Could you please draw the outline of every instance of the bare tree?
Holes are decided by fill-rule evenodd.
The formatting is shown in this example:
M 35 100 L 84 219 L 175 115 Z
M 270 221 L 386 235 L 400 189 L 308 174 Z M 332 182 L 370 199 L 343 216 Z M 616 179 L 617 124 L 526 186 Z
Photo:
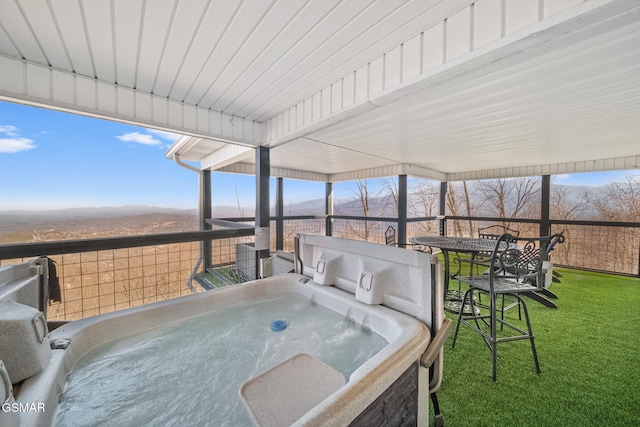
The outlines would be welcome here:
M 468 186 L 466 181 L 462 181 L 464 199 L 465 203 L 466 211 L 466 217 L 472 217 L 472 205 L 469 194 Z M 473 226 L 473 222 L 470 218 L 468 221 L 468 232 L 471 237 L 475 234 Z
M 577 200 L 571 200 L 569 192 L 569 187 L 563 186 L 553 185 L 551 189 L 550 200 L 550 214 L 553 219 L 570 220 L 578 219 L 582 213 L 588 209 L 589 205 L 589 197 L 586 191 L 583 191 Z
M 358 180 L 356 183 L 356 188 L 351 190 L 354 196 L 353 200 L 357 203 L 358 209 L 362 215 L 366 217 L 373 216 L 373 210 L 372 201 L 376 198 L 380 196 L 381 191 L 370 187 L 368 180 Z M 374 221 L 358 221 L 355 223 L 351 221 L 346 222 L 350 233 L 360 239 L 367 241 L 371 239 L 373 231 L 377 223 Z
M 587 210 L 589 206 L 587 191 L 582 191 L 578 198 L 572 195 L 570 191 L 570 187 L 566 186 L 552 185 L 550 197 L 550 215 L 552 219 L 567 220 L 574 220 L 580 218 L 583 213 Z M 572 241 L 571 237 L 572 227 L 568 226 L 563 229 L 565 239 L 564 244 L 558 246 L 553 256 L 562 264 L 568 264 L 568 256 L 572 253 L 571 249 Z
M 529 216 L 533 216 L 534 212 L 539 213 L 539 200 L 541 188 L 540 183 L 540 177 L 521 177 L 517 178 L 500 178 L 489 180 L 477 181 L 476 188 L 480 193 L 484 199 L 481 205 L 488 205 L 489 211 L 494 214 L 497 214 L 499 218 L 515 218 L 522 217 L 529 212 Z
M 593 196 L 589 197 L 588 202 L 598 210 L 601 219 L 613 221 L 637 221 L 640 216 L 640 175 L 634 175 L 632 176 L 627 176 L 624 182 L 614 182 L 605 186 L 598 196 Z
M 439 198 L 439 185 L 430 181 L 419 180 L 411 187 L 410 191 L 413 196 L 409 204 L 408 209 L 412 215 L 419 217 L 423 216 L 429 217 L 437 215 L 437 210 Z
M 452 216 L 471 216 L 472 206 L 466 181 L 463 181 L 457 185 L 453 182 L 449 182 L 446 198 L 447 208 Z M 465 232 L 469 235 L 473 235 L 473 230 L 471 226 L 471 221 L 469 221 L 467 230 L 463 230 L 462 223 L 457 220 L 453 222 L 454 234 L 456 236 L 463 236 Z
M 435 183 L 424 180 L 418 180 L 411 186 L 410 190 L 411 198 L 409 198 L 408 211 L 408 215 L 416 217 L 429 217 L 436 216 L 437 212 L 439 197 L 439 185 Z M 433 231 L 434 225 L 433 221 L 421 221 L 415 223 L 421 230 L 429 234 Z
M 590 231 L 589 241 L 590 249 L 597 246 L 599 258 L 605 270 L 638 272 L 638 242 L 640 238 L 640 231 L 634 228 L 618 227 L 593 227 Z M 624 222 L 636 222 L 640 216 L 640 175 L 626 176 L 624 181 L 611 183 L 601 188 L 599 192 L 589 195 L 589 203 L 598 211 L 598 219 L 607 221 Z M 589 256 L 594 253 L 589 252 Z
M 236 185 L 235 190 L 236 200 L 239 213 L 239 216 L 242 217 L 244 216 L 244 213 L 240 203 L 238 191 L 237 187 Z
M 394 210 L 396 215 L 399 209 L 399 185 L 397 177 L 385 178 L 384 182 L 387 192 L 385 200 L 385 208 L 390 207 Z
M 509 218 L 520 218 L 525 217 L 534 218 L 540 215 L 541 177 L 519 177 L 517 178 L 500 178 L 489 180 L 476 181 L 474 188 L 482 198 L 480 207 L 485 215 L 494 216 L 503 219 L 502 224 L 506 227 L 512 228 Z M 531 233 L 535 235 L 534 226 L 530 225 L 520 224 L 519 227 L 521 233 Z

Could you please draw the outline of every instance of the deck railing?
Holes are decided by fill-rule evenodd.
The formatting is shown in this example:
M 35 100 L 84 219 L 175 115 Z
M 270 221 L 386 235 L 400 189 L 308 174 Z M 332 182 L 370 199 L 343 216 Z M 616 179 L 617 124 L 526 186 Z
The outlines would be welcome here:
M 237 243 L 252 242 L 254 230 L 250 229 L 221 230 L 133 236 L 110 238 L 0 245 L 0 265 L 17 263 L 39 256 L 47 256 L 54 260 L 60 285 L 61 301 L 51 303 L 47 308 L 47 317 L 51 320 L 72 320 L 174 298 L 203 290 L 196 284 L 189 286 L 194 267 L 201 256 L 202 242 L 211 242 L 212 256 L 207 265 L 218 266 L 233 265 L 236 258 L 235 249 Z
M 201 256 L 203 242 L 210 247 L 210 258 L 206 264 L 215 268 L 233 267 L 237 259 L 236 248 L 252 242 L 254 233 L 250 218 L 234 219 L 245 224 L 246 228 L 221 228 L 213 230 L 110 238 L 0 245 L 0 265 L 16 263 L 38 256 L 48 256 L 55 261 L 63 299 L 48 306 L 48 317 L 52 320 L 71 320 L 173 298 L 202 290 L 199 285 L 188 286 Z M 574 268 L 640 277 L 640 223 L 628 223 L 593 221 L 566 221 L 552 220 L 552 233 L 564 232 L 566 239 L 551 255 L 554 264 Z M 332 235 L 385 244 L 385 232 L 388 226 L 398 227 L 397 218 L 387 218 L 332 216 L 311 216 L 285 218 L 283 222 L 283 250 L 293 252 L 294 236 L 301 233 L 326 235 L 327 218 L 331 221 Z M 520 236 L 537 235 L 540 221 L 535 219 L 510 219 L 469 217 L 448 217 L 443 220 L 447 235 L 476 236 L 478 228 L 499 223 L 520 231 Z M 411 218 L 407 220 L 407 240 L 415 236 L 440 234 L 440 219 L 430 218 Z M 271 223 L 271 249 L 276 250 L 276 220 Z
M 581 221 L 563 220 L 551 220 L 551 233 L 564 232 L 565 242 L 552 252 L 552 261 L 557 265 L 571 268 L 640 277 L 640 222 Z M 385 244 L 385 229 L 391 225 L 397 229 L 398 223 L 396 218 L 362 217 L 333 215 L 329 217 L 332 221 L 332 236 L 364 240 Z M 486 217 L 455 217 L 449 216 L 444 218 L 444 225 L 447 235 L 477 236 L 477 229 L 496 224 L 508 224 L 510 228 L 520 231 L 520 236 L 535 236 L 540 234 L 540 219 L 515 218 L 509 219 Z M 318 218 L 310 215 L 306 220 L 298 217 L 290 223 L 285 216 L 285 227 L 288 231 L 284 239 L 284 250 L 293 250 L 293 238 L 298 233 L 325 234 L 326 229 L 323 224 L 327 217 Z M 434 217 L 407 218 L 407 242 L 411 237 L 440 234 L 440 220 Z
M 573 220 L 551 220 L 551 233 L 564 233 L 565 241 L 552 252 L 551 259 L 556 265 L 577 269 L 640 277 L 640 222 L 581 221 Z M 477 229 L 483 227 L 496 224 L 502 224 L 519 231 L 521 236 L 532 236 L 539 235 L 540 219 L 524 219 L 520 218 L 508 219 L 477 217 L 446 217 L 446 223 L 447 235 L 477 235 Z

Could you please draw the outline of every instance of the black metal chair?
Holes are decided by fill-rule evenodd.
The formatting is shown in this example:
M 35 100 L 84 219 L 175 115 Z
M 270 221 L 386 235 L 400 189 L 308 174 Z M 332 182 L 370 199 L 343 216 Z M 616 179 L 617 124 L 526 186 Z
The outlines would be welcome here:
M 519 237 L 519 231 L 500 224 L 493 225 L 478 229 L 478 238 L 493 240 L 498 240 L 504 234 L 509 234 L 516 238 Z M 470 263 L 470 275 L 474 275 L 474 266 L 477 274 L 480 274 L 480 268 L 488 269 L 492 252 L 478 252 L 467 258 L 463 258 L 458 255 L 458 261 L 460 265 L 459 271 L 463 263 Z M 518 317 L 521 321 L 521 308 L 518 300 L 510 298 L 504 294 L 501 297 L 501 304 L 499 308 L 501 314 L 501 318 L 504 319 L 504 313 L 514 307 L 518 307 Z M 478 306 L 482 303 L 479 297 Z M 462 292 L 459 292 L 461 301 Z M 460 286 L 457 288 L 460 290 Z
M 392 226 L 388 226 L 385 232 L 385 245 L 390 246 L 394 246 L 398 247 L 409 248 L 410 247 L 415 249 L 416 245 L 409 243 L 407 243 L 401 244 L 397 242 L 396 231 L 394 227 Z
M 488 269 L 483 275 L 461 276 L 456 278 L 470 287 L 462 297 L 463 304 L 469 304 L 472 308 L 471 313 L 461 311 L 458 315 L 458 319 L 452 345 L 454 348 L 457 339 L 460 326 L 462 324 L 479 333 L 492 352 L 493 370 L 492 378 L 496 382 L 497 360 L 497 343 L 525 339 L 530 341 L 536 372 L 540 374 L 540 369 L 531 325 L 526 304 L 521 296 L 532 296 L 544 286 L 546 272 L 543 266 L 543 261 L 547 260 L 549 253 L 557 243 L 564 241 L 562 234 L 536 238 L 516 238 L 508 233 L 499 237 L 496 247 L 490 256 Z M 497 316 L 497 299 L 503 295 L 511 295 L 521 306 L 527 325 L 525 330 Z M 479 305 L 474 301 L 477 293 L 489 294 L 489 306 Z M 498 336 L 497 324 L 508 327 L 512 334 Z M 481 309 L 477 314 L 475 307 Z
M 394 227 L 392 226 L 388 226 L 385 232 L 385 244 L 388 246 L 396 246 L 396 231 Z
M 519 236 L 519 232 L 503 225 L 494 225 L 478 229 L 478 236 L 485 239 L 498 240 L 500 236 L 506 233 L 518 238 Z M 522 320 L 521 306 L 516 298 L 511 298 L 502 293 L 500 310 L 501 314 L 501 319 L 504 319 L 504 313 L 512 308 L 517 307 L 518 309 L 518 316 L 519 320 Z M 488 264 L 490 260 L 491 253 L 478 253 L 472 261 L 477 267 L 483 265 L 488 267 Z
M 484 239 L 494 240 L 498 240 L 501 236 L 505 234 L 509 234 L 516 238 L 519 237 L 519 231 L 510 228 L 503 225 L 493 225 L 478 229 L 478 237 Z M 485 265 L 487 265 L 491 256 L 491 253 L 479 252 L 471 259 L 471 263 L 477 266 L 484 264 L 480 261 L 485 261 Z

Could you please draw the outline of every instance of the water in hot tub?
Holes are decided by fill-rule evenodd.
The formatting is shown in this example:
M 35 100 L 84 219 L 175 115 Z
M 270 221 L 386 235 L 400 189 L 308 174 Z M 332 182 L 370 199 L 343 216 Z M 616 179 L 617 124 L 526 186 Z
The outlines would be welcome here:
M 348 379 L 351 373 L 386 345 L 387 341 L 377 334 L 322 306 L 313 304 L 298 293 L 278 295 L 255 301 L 238 304 L 181 322 L 142 333 L 100 346 L 80 359 L 69 376 L 54 421 L 55 426 L 136 425 L 172 426 L 201 425 L 231 426 L 252 425 L 238 394 L 240 386 L 248 379 L 299 353 L 309 353 L 339 371 Z M 285 320 L 287 328 L 280 331 L 271 329 L 273 320 Z

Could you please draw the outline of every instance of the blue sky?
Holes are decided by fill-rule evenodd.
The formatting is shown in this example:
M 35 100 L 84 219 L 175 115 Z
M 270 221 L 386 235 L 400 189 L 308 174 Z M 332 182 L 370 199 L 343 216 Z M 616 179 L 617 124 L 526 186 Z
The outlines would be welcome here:
M 44 210 L 83 207 L 119 206 L 131 204 L 183 208 L 197 208 L 198 198 L 197 175 L 167 159 L 165 154 L 178 135 L 146 129 L 141 127 L 0 101 L 0 211 L 16 209 Z M 215 173 L 212 181 L 213 205 L 237 206 L 238 200 L 243 207 L 255 205 L 255 178 L 251 176 Z M 629 172 L 618 172 L 587 173 L 555 176 L 554 182 L 560 184 L 596 186 L 623 179 Z M 324 183 L 311 183 L 285 179 L 285 204 L 324 197 Z M 337 184 L 335 198 L 352 197 L 348 184 Z M 372 187 L 380 187 L 382 183 L 373 181 Z M 275 191 L 272 185 L 272 198 Z
M 632 175 L 640 173 L 636 170 L 632 170 L 630 171 L 617 171 L 597 172 L 556 175 L 553 182 L 557 184 L 570 185 L 601 186 L 613 182 L 620 181 L 624 181 L 626 177 Z
M 194 172 L 181 167 L 165 156 L 166 151 L 179 136 L 120 123 L 18 104 L 0 101 L 0 211 L 18 209 L 39 210 L 87 207 L 120 206 L 131 204 L 195 209 L 198 205 L 198 179 Z M 255 176 L 213 173 L 213 205 L 237 207 L 238 199 L 243 207 L 255 206 Z M 292 180 L 285 182 L 286 203 L 324 197 L 324 183 L 309 183 Z
M 171 207 L 197 207 L 197 174 L 180 167 L 165 157 L 166 150 L 178 136 L 166 133 L 149 131 L 143 128 L 17 104 L 0 102 L 0 210 L 17 209 L 44 209 L 89 206 L 117 206 L 129 204 L 144 204 Z

